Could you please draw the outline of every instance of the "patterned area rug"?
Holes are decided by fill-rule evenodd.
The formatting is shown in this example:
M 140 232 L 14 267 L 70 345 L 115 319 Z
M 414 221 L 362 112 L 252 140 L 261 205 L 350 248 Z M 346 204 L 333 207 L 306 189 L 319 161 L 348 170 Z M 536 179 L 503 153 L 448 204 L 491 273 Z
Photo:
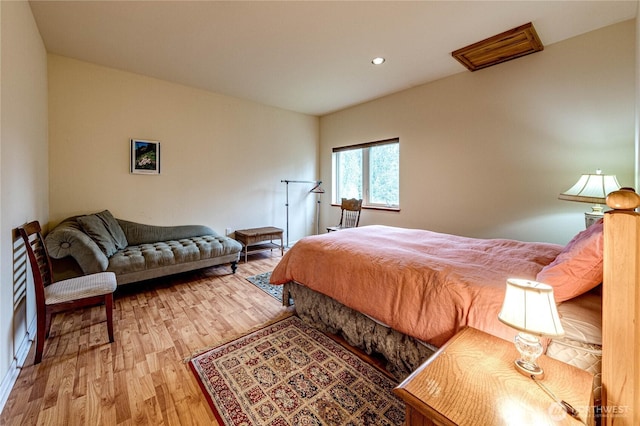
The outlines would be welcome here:
M 246 278 L 246 280 L 250 282 L 264 291 L 275 298 L 279 301 L 283 300 L 282 299 L 283 285 L 273 285 L 269 283 L 269 279 L 271 275 L 271 272 L 264 273 L 252 276 Z
M 189 363 L 219 422 L 224 425 L 270 425 L 274 426 L 297 425 L 400 425 L 404 423 L 404 403 L 392 393 L 396 382 L 324 334 L 304 324 L 298 317 L 292 316 L 194 357 Z

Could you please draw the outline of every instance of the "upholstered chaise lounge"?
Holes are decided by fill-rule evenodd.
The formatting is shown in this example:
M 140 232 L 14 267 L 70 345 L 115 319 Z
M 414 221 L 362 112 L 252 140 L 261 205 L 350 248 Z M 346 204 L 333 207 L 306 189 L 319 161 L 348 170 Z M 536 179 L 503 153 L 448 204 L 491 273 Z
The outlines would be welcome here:
M 67 218 L 47 234 L 45 241 L 50 257 L 57 259 L 72 257 L 84 274 L 106 271 L 114 272 L 120 285 L 217 265 L 230 264 L 234 274 L 242 247 L 240 243 L 228 237 L 219 235 L 210 228 L 202 225 L 162 226 L 147 225 L 114 218 L 109 210 L 94 214 Z

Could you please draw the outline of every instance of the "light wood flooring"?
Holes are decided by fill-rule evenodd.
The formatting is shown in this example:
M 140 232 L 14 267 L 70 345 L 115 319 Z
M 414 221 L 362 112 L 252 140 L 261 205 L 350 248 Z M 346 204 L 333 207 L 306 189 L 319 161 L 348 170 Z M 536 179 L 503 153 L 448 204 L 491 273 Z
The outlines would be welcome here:
M 98 307 L 57 315 L 53 321 L 50 338 L 46 341 L 42 363 L 33 366 L 34 344 L 0 417 L 0 425 L 217 425 L 209 406 L 185 360 L 197 352 L 291 314 L 291 310 L 284 307 L 277 300 L 246 281 L 245 277 L 272 270 L 281 258 L 278 252 L 250 256 L 248 264 L 240 263 L 236 274 L 230 274 L 230 266 L 216 267 L 146 283 L 125 285 L 117 290 L 114 314 L 115 343 L 108 344 L 104 307 Z

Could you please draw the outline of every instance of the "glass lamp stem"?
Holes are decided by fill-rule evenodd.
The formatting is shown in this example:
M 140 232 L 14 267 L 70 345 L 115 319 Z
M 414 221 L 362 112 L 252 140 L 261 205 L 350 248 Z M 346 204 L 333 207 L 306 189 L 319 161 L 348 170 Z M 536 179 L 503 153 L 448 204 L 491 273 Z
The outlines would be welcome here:
M 537 359 L 543 353 L 543 348 L 538 337 L 521 331 L 515 338 L 515 345 L 520 354 L 520 358 L 515 361 L 516 366 L 519 371 L 527 376 L 531 376 L 532 375 L 541 378 L 544 372 L 537 364 Z

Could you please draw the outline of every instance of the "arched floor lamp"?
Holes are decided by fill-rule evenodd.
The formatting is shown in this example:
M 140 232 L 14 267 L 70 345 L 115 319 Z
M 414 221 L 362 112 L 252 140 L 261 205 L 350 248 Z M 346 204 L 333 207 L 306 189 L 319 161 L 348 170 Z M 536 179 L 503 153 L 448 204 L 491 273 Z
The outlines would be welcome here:
M 318 194 L 317 204 L 316 211 L 316 223 L 317 227 L 316 234 L 319 234 L 319 219 L 321 199 L 321 194 L 325 192 L 321 185 L 322 181 L 315 181 L 293 180 L 282 180 L 280 181 L 286 183 L 286 204 L 285 202 L 286 210 L 286 247 L 289 248 L 289 187 L 289 183 L 306 183 L 314 184 L 316 185 L 308 192 Z

